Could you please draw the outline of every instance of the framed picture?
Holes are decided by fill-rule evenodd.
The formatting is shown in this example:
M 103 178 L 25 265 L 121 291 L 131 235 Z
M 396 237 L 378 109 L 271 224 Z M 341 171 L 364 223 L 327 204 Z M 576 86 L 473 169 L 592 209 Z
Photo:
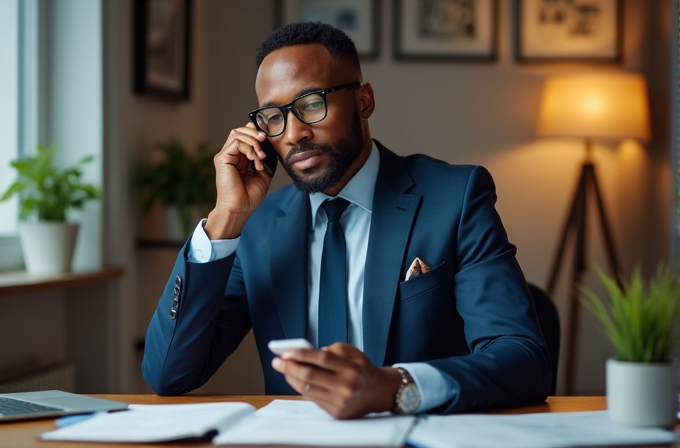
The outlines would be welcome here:
M 496 59 L 497 36 L 497 0 L 394 0 L 394 55 L 397 60 L 429 60 L 492 61 Z
M 134 7 L 134 92 L 176 101 L 189 100 L 189 87 L 190 65 L 189 61 L 191 0 L 135 0 Z
M 278 0 L 276 4 L 277 25 L 282 25 L 294 22 L 318 21 L 330 24 L 344 31 L 354 42 L 360 59 L 377 59 L 379 54 L 379 30 L 378 21 L 379 15 L 378 0 Z
M 599 62 L 619 62 L 621 58 L 622 5 L 620 0 L 516 0 L 516 59 L 520 61 Z

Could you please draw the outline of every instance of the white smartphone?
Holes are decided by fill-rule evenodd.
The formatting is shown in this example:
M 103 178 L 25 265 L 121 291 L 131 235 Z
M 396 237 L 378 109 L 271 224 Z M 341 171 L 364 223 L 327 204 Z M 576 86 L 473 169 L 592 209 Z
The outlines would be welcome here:
M 295 339 L 289 339 L 273 340 L 268 343 L 268 348 L 274 353 L 280 357 L 285 351 L 296 349 L 304 349 L 313 348 L 312 344 L 305 339 L 301 338 L 297 338 Z

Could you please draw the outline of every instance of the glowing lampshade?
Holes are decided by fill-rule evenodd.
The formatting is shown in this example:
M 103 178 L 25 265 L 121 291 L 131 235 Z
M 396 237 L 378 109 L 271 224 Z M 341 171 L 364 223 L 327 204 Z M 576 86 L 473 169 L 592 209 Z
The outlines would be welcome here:
M 650 134 L 648 98 L 645 79 L 641 75 L 626 73 L 597 73 L 595 74 L 559 75 L 549 77 L 545 82 L 541 101 L 538 132 L 544 136 L 617 139 L 624 138 L 648 139 Z

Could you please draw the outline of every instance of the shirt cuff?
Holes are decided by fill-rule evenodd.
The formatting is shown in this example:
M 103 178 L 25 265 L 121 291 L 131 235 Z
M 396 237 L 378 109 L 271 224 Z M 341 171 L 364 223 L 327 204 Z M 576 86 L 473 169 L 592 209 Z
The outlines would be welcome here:
M 458 386 L 434 367 L 426 363 L 402 363 L 393 365 L 393 367 L 400 367 L 408 371 L 416 384 L 421 397 L 421 402 L 415 413 L 426 412 L 441 405 L 455 397 L 458 392 Z
M 188 261 L 196 263 L 205 263 L 225 258 L 233 254 L 237 248 L 240 237 L 233 239 L 210 240 L 205 232 L 204 227 L 207 219 L 203 219 L 198 223 L 190 240 L 188 251 Z

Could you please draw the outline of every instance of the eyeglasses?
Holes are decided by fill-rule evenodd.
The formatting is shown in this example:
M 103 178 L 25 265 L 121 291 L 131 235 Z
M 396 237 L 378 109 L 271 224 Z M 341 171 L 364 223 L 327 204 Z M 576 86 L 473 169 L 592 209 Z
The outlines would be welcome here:
M 248 114 L 251 120 L 259 130 L 263 132 L 269 137 L 275 137 L 285 132 L 287 111 L 291 112 L 302 122 L 306 124 L 312 124 L 317 123 L 325 119 L 327 115 L 327 108 L 326 97 L 329 93 L 343 89 L 356 88 L 362 85 L 359 81 L 330 88 L 307 93 L 298 97 L 288 104 L 280 106 L 269 106 L 257 109 Z

